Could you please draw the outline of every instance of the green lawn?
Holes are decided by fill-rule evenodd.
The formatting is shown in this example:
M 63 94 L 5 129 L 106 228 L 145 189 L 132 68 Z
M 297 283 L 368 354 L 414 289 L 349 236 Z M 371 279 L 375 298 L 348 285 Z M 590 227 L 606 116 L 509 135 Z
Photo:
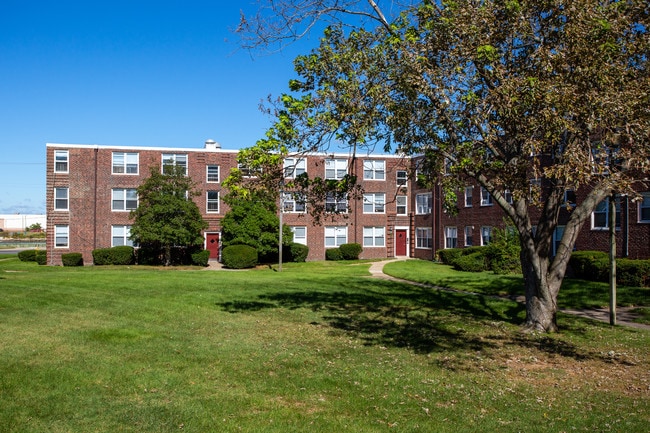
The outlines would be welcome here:
M 525 316 L 521 306 L 513 301 L 415 287 L 369 277 L 367 262 L 285 264 L 281 273 L 266 268 L 252 271 L 208 271 L 195 268 L 103 267 L 68 268 L 40 266 L 0 255 L 0 432 L 480 432 L 647 431 L 650 420 L 650 333 L 560 315 L 562 332 L 554 335 L 521 335 L 518 326 Z

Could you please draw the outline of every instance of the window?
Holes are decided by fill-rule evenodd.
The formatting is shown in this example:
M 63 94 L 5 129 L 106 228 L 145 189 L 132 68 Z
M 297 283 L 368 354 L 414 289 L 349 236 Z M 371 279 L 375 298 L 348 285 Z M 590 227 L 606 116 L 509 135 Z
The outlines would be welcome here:
M 307 228 L 304 226 L 292 226 L 291 229 L 293 233 L 293 242 L 305 245 L 307 245 L 307 232 L 306 234 Z
M 133 242 L 130 238 L 130 232 L 131 226 L 127 225 L 115 225 L 111 227 L 112 233 L 112 242 L 111 247 L 119 246 L 134 246 Z
M 465 245 L 466 247 L 473 246 L 473 226 L 465 226 L 464 230 L 465 238 Z
M 481 228 L 481 245 L 484 246 L 489 245 L 491 241 L 492 229 L 492 227 L 488 226 L 484 226 L 482 227 Z
M 285 178 L 294 178 L 303 174 L 306 173 L 306 160 L 297 158 L 285 158 L 284 163 Z
M 55 248 L 67 248 L 69 245 L 69 225 L 55 225 Z
M 347 160 L 343 159 L 326 159 L 325 162 L 325 178 L 338 180 L 342 179 L 347 173 Z
M 576 207 L 577 202 L 576 201 L 576 194 L 574 190 L 572 189 L 567 189 L 564 191 L 563 202 L 562 207 L 570 206 L 571 207 Z
M 642 200 L 639 201 L 638 206 L 638 221 L 641 222 L 646 223 L 650 222 L 650 192 L 642 192 Z
M 139 154 L 137 153 L 113 152 L 112 157 L 112 174 L 138 174 L 139 168 Z
M 480 205 L 483 206 L 493 206 L 492 197 L 490 194 L 487 190 L 487 189 L 481 186 L 481 201 Z
M 338 247 L 343 244 L 347 243 L 347 226 L 332 226 L 330 227 L 325 227 L 325 247 Z
M 137 189 L 112 189 L 112 211 L 126 211 L 135 210 L 138 204 Z
M 471 207 L 473 206 L 472 201 L 473 203 L 473 186 L 469 186 L 465 187 L 465 207 Z
M 408 172 L 405 170 L 398 170 L 396 171 L 397 181 L 397 186 L 400 187 L 405 187 L 407 186 L 408 178 Z
M 422 248 L 428 249 L 432 248 L 432 228 L 416 228 L 416 248 L 424 249 Z
M 457 246 L 457 228 L 455 227 L 445 227 L 445 248 L 456 248 Z
M 610 222 L 609 217 L 609 198 L 607 198 L 598 204 L 592 213 L 591 217 L 592 227 L 590 227 L 594 230 L 608 230 Z M 621 219 L 620 204 L 620 200 L 617 196 L 616 201 L 616 228 L 620 228 Z
M 207 191 L 206 196 L 206 213 L 219 213 L 219 191 Z
M 408 197 L 406 196 L 396 196 L 396 211 L 397 215 L 407 215 L 407 207 Z
M 363 247 L 385 247 L 385 227 L 363 227 Z
M 533 202 L 541 200 L 541 179 L 537 178 L 533 179 L 530 179 L 529 192 L 531 199 Z
M 185 175 L 187 175 L 187 154 L 162 154 L 162 173 L 169 173 L 173 167 L 181 167 Z
M 239 163 L 238 168 L 242 174 L 243 177 L 250 178 L 254 178 L 258 176 L 262 171 L 261 167 L 254 168 L 249 166 L 248 165 Z
M 65 187 L 61 188 L 54 188 L 54 210 L 65 211 L 69 210 L 69 188 Z
M 347 213 L 348 203 L 347 194 L 337 194 L 332 192 L 328 192 L 326 196 L 325 207 L 325 212 Z
M 425 194 L 416 194 L 416 214 L 427 214 L 431 213 L 432 205 L 432 196 L 430 192 Z
M 306 209 L 306 202 L 303 194 L 297 193 L 285 192 L 283 195 L 283 204 L 282 208 L 284 213 L 304 213 Z
M 220 180 L 220 169 L 218 165 L 207 165 L 206 168 L 206 181 L 209 183 L 218 183 Z
M 552 254 L 554 257 L 557 253 L 558 248 L 560 244 L 561 239 L 564 233 L 565 226 L 557 226 L 554 231 L 553 234 L 553 249 Z
M 368 193 L 363 195 L 363 213 L 385 213 L 385 193 Z
M 381 160 L 366 160 L 363 162 L 364 174 L 364 180 L 385 180 L 385 161 Z
M 69 162 L 69 152 L 66 150 L 55 150 L 54 153 L 55 162 L 54 173 L 68 173 L 69 167 L 68 168 Z
M 513 204 L 513 196 L 510 190 L 509 189 L 505 189 L 504 194 L 505 201 L 510 204 Z

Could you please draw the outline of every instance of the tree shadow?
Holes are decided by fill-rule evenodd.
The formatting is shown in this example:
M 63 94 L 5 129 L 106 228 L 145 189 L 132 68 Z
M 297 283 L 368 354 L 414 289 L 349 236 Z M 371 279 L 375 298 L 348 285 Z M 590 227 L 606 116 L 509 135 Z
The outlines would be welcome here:
M 222 310 L 232 313 L 243 313 L 276 308 L 295 309 L 306 308 L 319 313 L 324 323 L 335 332 L 344 332 L 361 340 L 367 345 L 406 348 L 420 354 L 455 352 L 480 352 L 511 345 L 537 349 L 544 352 L 582 360 L 589 356 L 570 343 L 553 339 L 540 343 L 540 339 L 531 339 L 513 329 L 503 331 L 505 324 L 521 325 L 524 318 L 525 308 L 523 304 L 494 297 L 411 285 L 393 281 L 353 278 L 328 282 L 328 286 L 336 286 L 336 291 L 316 287 L 312 290 L 283 291 L 259 295 L 255 300 L 241 300 L 217 304 Z M 492 327 L 500 328 L 499 333 L 487 328 Z

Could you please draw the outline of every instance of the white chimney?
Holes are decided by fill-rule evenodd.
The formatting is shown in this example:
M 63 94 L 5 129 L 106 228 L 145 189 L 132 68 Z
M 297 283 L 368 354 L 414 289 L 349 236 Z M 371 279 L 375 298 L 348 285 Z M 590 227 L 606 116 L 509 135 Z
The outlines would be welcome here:
M 216 150 L 221 148 L 221 145 L 217 142 L 211 139 L 209 139 L 205 141 L 205 149 L 208 150 Z

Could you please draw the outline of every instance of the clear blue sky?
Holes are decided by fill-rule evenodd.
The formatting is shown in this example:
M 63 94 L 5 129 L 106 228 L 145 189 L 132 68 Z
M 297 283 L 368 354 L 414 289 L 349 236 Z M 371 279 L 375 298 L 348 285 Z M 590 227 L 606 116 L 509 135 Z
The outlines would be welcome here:
M 237 149 L 255 144 L 274 120 L 259 112 L 259 103 L 269 95 L 277 96 L 287 90 L 287 83 L 293 76 L 292 60 L 297 54 L 306 53 L 317 43 L 309 40 L 273 56 L 254 55 L 238 49 L 237 36 L 230 31 L 238 25 L 241 10 L 250 13 L 256 9 L 252 1 L 161 1 L 121 0 L 47 1 L 1 0 L 0 12 L 0 214 L 27 213 L 45 213 L 45 143 L 91 144 L 133 146 L 201 147 L 207 138 L 215 139 L 226 149 Z

